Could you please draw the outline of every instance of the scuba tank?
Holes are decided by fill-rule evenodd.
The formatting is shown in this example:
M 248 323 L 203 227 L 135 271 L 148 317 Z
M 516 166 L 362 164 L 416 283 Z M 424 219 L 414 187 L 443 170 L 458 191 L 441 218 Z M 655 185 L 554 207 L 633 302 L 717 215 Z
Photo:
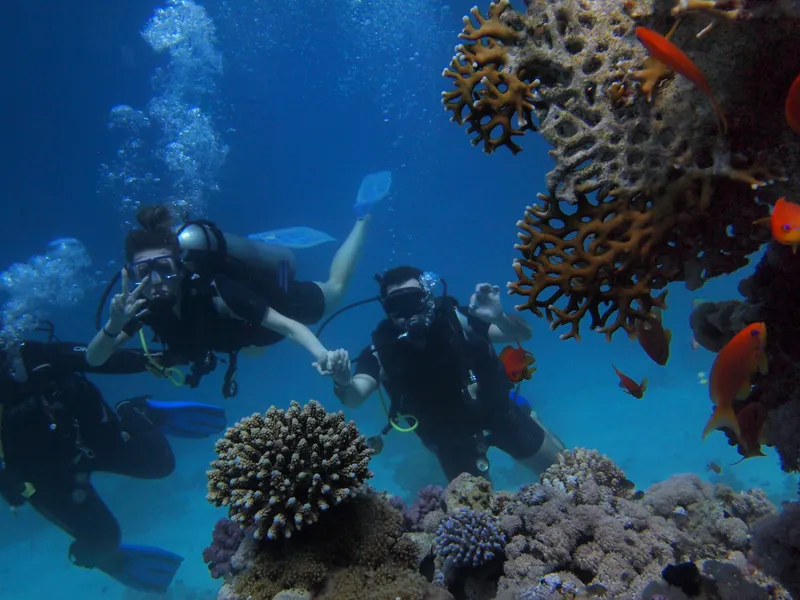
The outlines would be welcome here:
M 178 230 L 176 237 L 181 253 L 181 259 L 195 268 L 202 270 L 213 267 L 226 259 L 232 259 L 243 267 L 250 278 L 260 275 L 268 277 L 277 275 L 280 286 L 285 288 L 294 277 L 295 271 L 295 257 L 291 250 L 279 245 L 246 238 L 222 232 L 214 223 L 205 220 L 189 221 Z

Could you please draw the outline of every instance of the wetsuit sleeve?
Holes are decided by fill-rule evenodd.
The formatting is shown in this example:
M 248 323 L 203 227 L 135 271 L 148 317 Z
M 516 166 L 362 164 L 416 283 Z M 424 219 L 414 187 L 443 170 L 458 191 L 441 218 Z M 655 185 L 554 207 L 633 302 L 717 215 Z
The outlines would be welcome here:
M 380 364 L 378 360 L 374 355 L 372 351 L 372 346 L 368 346 L 360 353 L 356 360 L 355 366 L 354 375 L 363 374 L 372 377 L 376 382 L 380 382 Z
M 116 350 L 103 365 L 93 367 L 86 362 L 86 344 L 74 342 L 53 342 L 49 343 L 31 342 L 26 342 L 21 349 L 22 355 L 26 368 L 30 369 L 43 364 L 50 364 L 56 369 L 73 372 L 104 374 L 116 374 L 120 375 L 141 373 L 145 371 L 148 363 L 147 358 L 142 351 L 129 349 Z M 161 358 L 157 353 L 153 353 L 155 358 Z
M 490 324 L 477 317 L 472 316 L 469 311 L 469 308 L 465 306 L 459 306 L 457 310 L 466 317 L 469 327 L 474 331 L 482 336 L 488 337 L 489 333 Z

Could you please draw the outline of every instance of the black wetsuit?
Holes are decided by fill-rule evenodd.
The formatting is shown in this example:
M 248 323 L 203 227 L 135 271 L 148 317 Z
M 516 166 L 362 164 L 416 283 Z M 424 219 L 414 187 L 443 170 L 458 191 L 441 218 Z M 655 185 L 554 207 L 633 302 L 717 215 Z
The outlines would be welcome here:
M 418 419 L 419 424 L 415 432 L 428 449 L 435 453 L 449 481 L 463 472 L 484 476 L 475 463 L 482 454 L 479 443 L 496 447 L 518 460 L 528 458 L 539 452 L 545 437 L 544 429 L 531 417 L 530 411 L 519 406 L 508 396 L 512 386 L 488 336 L 489 324 L 472 316 L 452 298 L 437 300 L 436 317 L 432 324 L 424 347 L 416 347 L 407 341 L 396 339 L 403 332 L 389 320 L 382 321 L 372 335 L 373 344 L 362 351 L 357 360 L 355 374 L 365 374 L 382 383 L 390 397 L 392 414 L 410 414 Z M 468 391 L 470 368 L 478 381 L 477 397 L 473 400 Z M 456 314 L 456 310 L 467 319 L 467 328 L 462 327 Z
M 91 485 L 90 474 L 99 471 L 145 479 L 159 479 L 167 476 L 174 470 L 175 460 L 169 443 L 154 423 L 145 416 L 139 400 L 121 402 L 116 411 L 106 404 L 98 388 L 85 378 L 84 373 L 129 374 L 144 372 L 148 361 L 140 351 L 118 350 L 101 367 L 90 367 L 85 360 L 85 346 L 81 344 L 25 342 L 20 349 L 27 381 L 21 382 L 10 374 L 9 354 L 0 354 L 0 364 L 6 363 L 0 375 L 0 444 L 3 467 L 0 471 L 0 495 L 12 506 L 18 506 L 27 501 L 41 514 L 75 539 L 70 548 L 70 556 L 75 564 L 86 567 L 105 566 L 103 562 L 122 541 L 118 522 Z
M 154 304 L 153 308 L 128 324 L 123 331 L 132 336 L 143 326 L 149 326 L 155 335 L 154 340 L 165 346 L 165 353 L 172 363 L 193 363 L 193 375 L 186 379 L 189 385 L 194 388 L 202 375 L 213 370 L 216 365 L 216 353 L 230 354 L 229 378 L 235 370 L 236 352 L 247 346 L 265 347 L 280 342 L 284 336 L 260 325 L 269 310 L 273 309 L 285 316 L 305 324 L 313 324 L 321 319 L 325 311 L 325 299 L 321 288 L 313 282 L 290 281 L 286 289 L 266 278 L 246 278 L 241 274 L 237 279 L 221 272 L 198 277 L 186 275 L 181 295 L 180 318 L 175 315 L 171 306 Z M 214 304 L 217 295 L 239 319 L 221 315 Z

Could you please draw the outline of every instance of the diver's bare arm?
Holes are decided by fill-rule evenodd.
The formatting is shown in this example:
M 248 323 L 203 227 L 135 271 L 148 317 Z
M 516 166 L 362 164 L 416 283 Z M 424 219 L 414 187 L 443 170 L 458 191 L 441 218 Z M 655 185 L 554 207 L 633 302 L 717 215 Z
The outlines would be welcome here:
M 371 376 L 361 373 L 354 375 L 349 385 L 341 386 L 335 386 L 335 393 L 344 405 L 349 408 L 357 408 L 367 400 L 371 394 L 375 392 L 378 386 L 376 381 Z
M 130 339 L 129 335 L 123 331 L 113 337 L 108 334 L 108 323 L 104 328 L 98 331 L 87 347 L 86 354 L 86 361 L 90 366 L 95 367 L 102 365 L 106 362 L 116 349 Z
M 489 328 L 488 333 L 490 339 L 492 343 L 508 343 L 525 341 L 531 338 L 532 332 L 530 325 L 519 315 L 504 313 L 501 317 L 492 323 Z
M 320 360 L 327 354 L 327 350 L 310 330 L 310 329 L 303 324 L 284 316 L 270 307 L 262 321 L 262 326 L 280 334 L 300 345 L 311 353 L 315 360 Z

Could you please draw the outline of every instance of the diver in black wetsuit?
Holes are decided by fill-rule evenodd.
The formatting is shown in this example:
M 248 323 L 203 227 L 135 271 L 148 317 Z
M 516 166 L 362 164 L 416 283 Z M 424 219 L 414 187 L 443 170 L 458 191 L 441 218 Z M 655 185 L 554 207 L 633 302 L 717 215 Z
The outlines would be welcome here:
M 349 236 L 332 261 L 329 280 L 324 282 L 298 281 L 294 279 L 294 260 L 291 251 L 279 245 L 254 241 L 224 233 L 209 221 L 188 221 L 175 233 L 171 226 L 171 215 L 165 206 L 146 206 L 136 216 L 142 228 L 130 231 L 125 241 L 126 265 L 121 274 L 123 290 L 112 299 L 108 324 L 100 329 L 89 345 L 87 360 L 94 365 L 102 364 L 113 350 L 138 333 L 143 347 L 147 344 L 141 328 L 147 325 L 176 361 L 193 363 L 193 374 L 183 379 L 177 372 L 163 373 L 177 385 L 186 383 L 195 388 L 201 376 L 216 368 L 216 353 L 229 354 L 229 365 L 222 394 L 228 397 L 236 394 L 235 370 L 238 352 L 249 347 L 264 348 L 287 338 L 306 348 L 316 361 L 313 366 L 326 359 L 329 352 L 306 326 L 318 321 L 339 302 L 351 277 L 365 239 L 369 214 L 360 216 Z M 130 280 L 137 286 L 132 292 L 127 288 Z
M 91 484 L 91 473 L 98 471 L 145 479 L 160 479 L 172 474 L 176 460 L 164 432 L 185 437 L 204 437 L 225 427 L 224 410 L 209 405 L 155 402 L 143 397 L 123 401 L 114 410 L 105 402 L 98 388 L 86 378 L 85 373 L 112 374 L 118 375 L 140 373 L 146 370 L 149 362 L 141 351 L 116 351 L 102 367 L 90 367 L 85 360 L 85 345 L 72 343 L 27 341 L 0 353 L 0 495 L 13 509 L 28 502 L 36 511 L 74 538 L 69 550 L 69 558 L 77 566 L 100 569 L 127 586 L 148 591 L 165 591 L 182 560 L 179 556 L 160 549 L 122 544 L 120 525 Z
M 538 474 L 555 462 L 557 453 L 565 449 L 563 443 L 533 416 L 529 406 L 519 401 L 492 344 L 527 340 L 531 334 L 529 326 L 517 316 L 504 314 L 499 298 L 499 289 L 487 284 L 477 286 L 469 307 L 460 306 L 453 297 L 435 297 L 431 275 L 413 267 L 396 267 L 378 278 L 380 285 L 379 298 L 388 317 L 372 333 L 372 345 L 364 349 L 357 359 L 355 373 L 351 374 L 346 350 L 334 351 L 323 367 L 334 380 L 334 393 L 348 407 L 357 407 L 383 384 L 390 398 L 389 423 L 383 433 L 393 428 L 416 433 L 427 448 L 435 453 L 449 481 L 463 472 L 488 477 L 489 462 L 485 455 L 489 446 L 497 447 Z M 371 440 L 380 449 L 383 441 L 377 437 Z M 404 416 L 409 426 L 401 425 Z

